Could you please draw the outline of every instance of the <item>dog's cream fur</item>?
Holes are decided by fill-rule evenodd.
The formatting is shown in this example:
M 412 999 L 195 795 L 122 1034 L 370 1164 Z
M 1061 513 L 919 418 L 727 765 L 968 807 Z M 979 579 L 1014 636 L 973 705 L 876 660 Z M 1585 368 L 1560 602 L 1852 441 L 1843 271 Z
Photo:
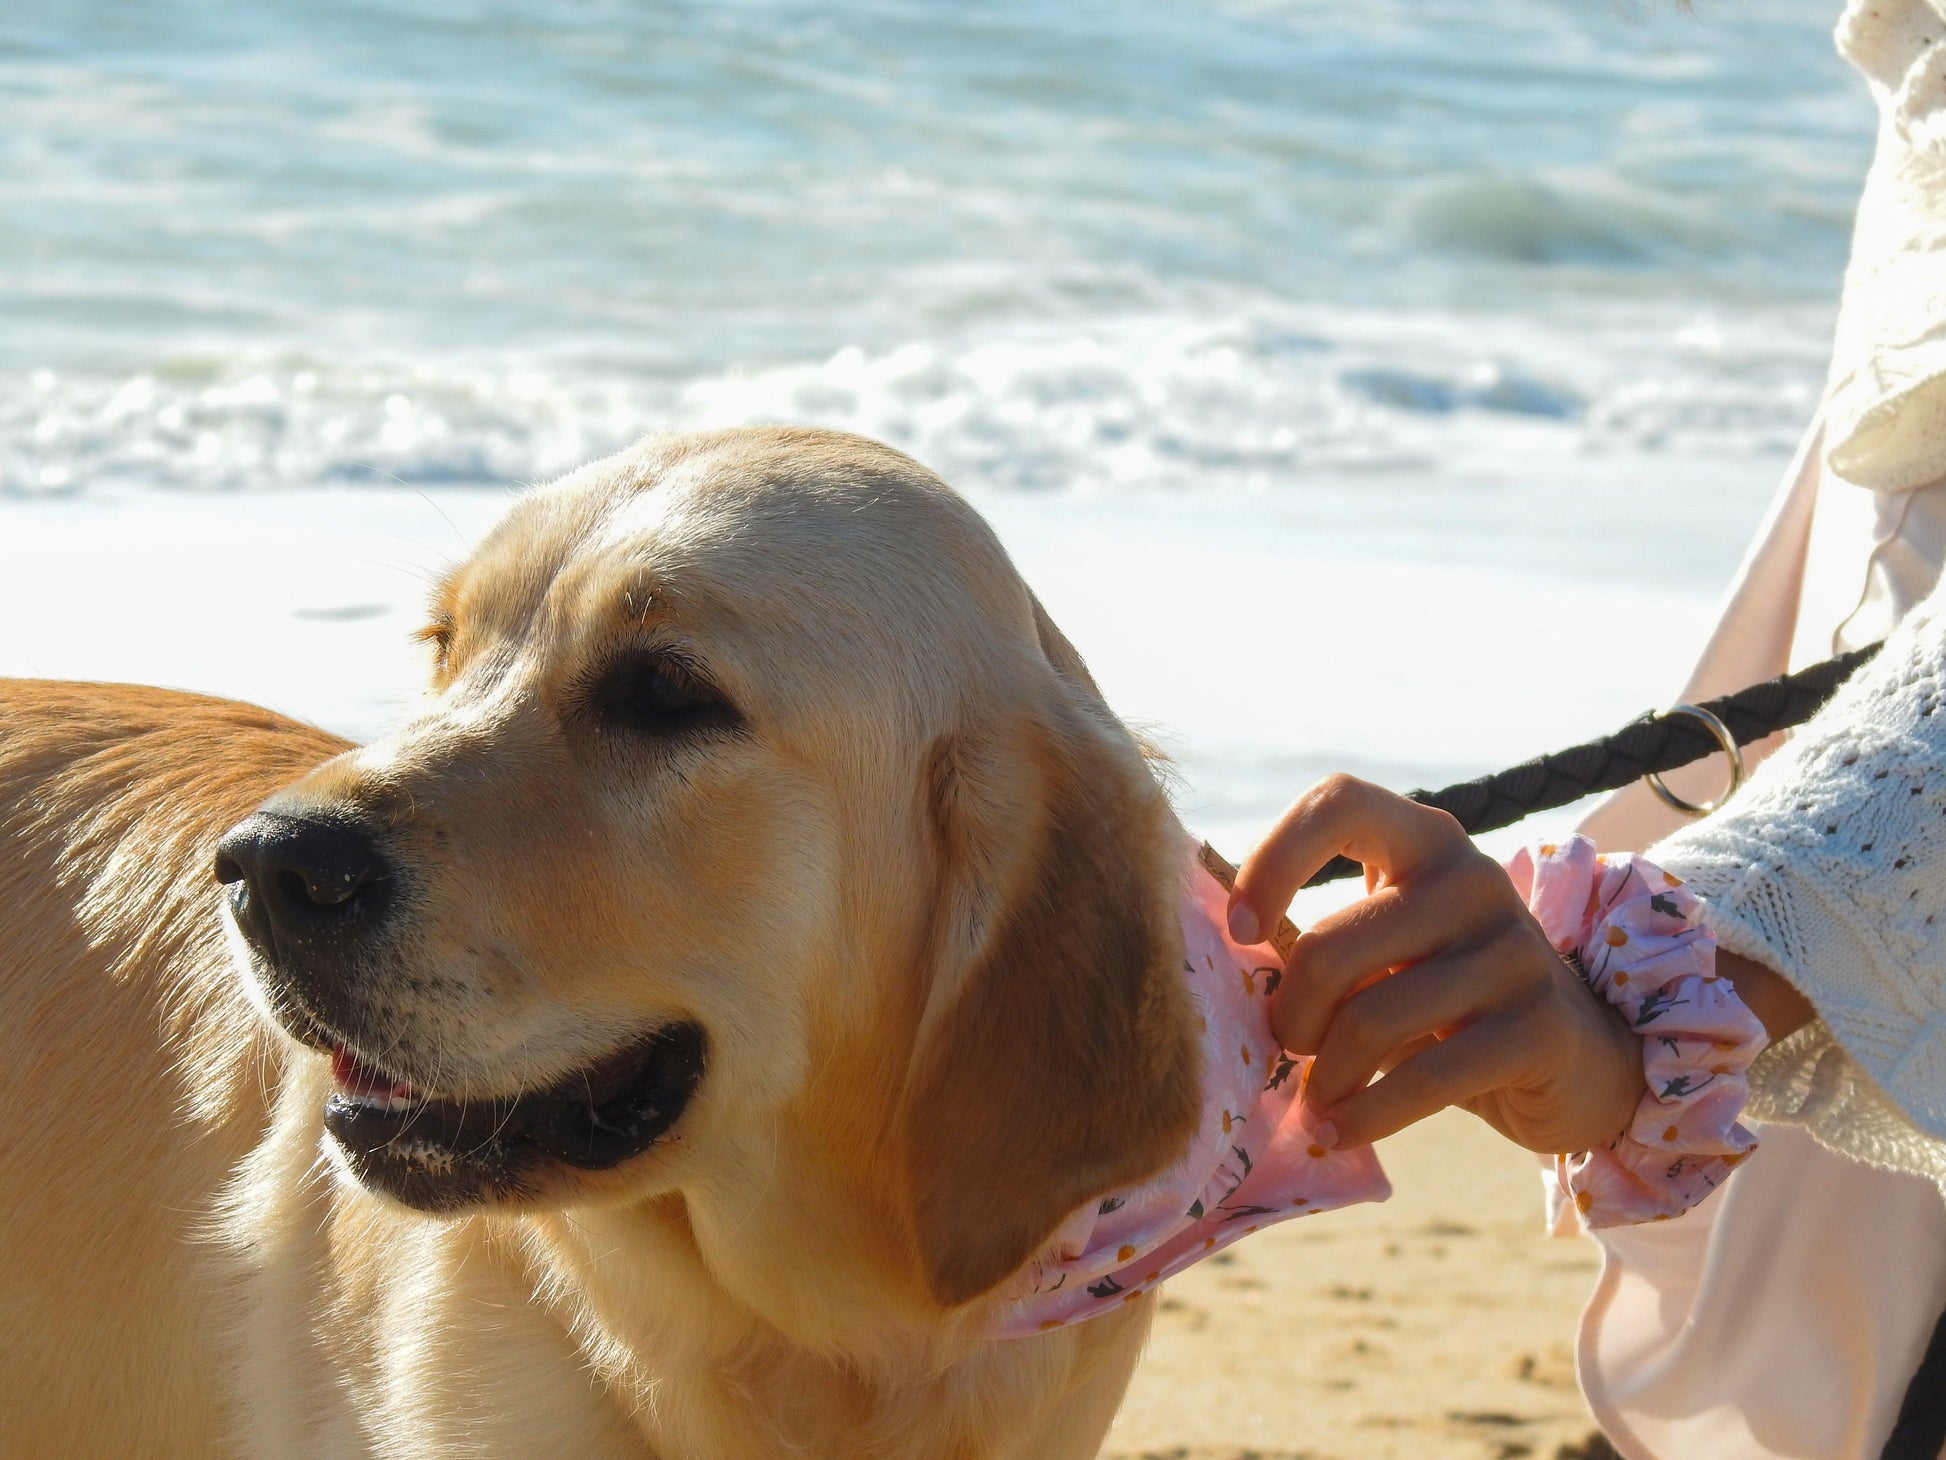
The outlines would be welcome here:
M 442 587 L 434 615 L 441 660 L 424 703 L 397 735 L 364 750 L 248 706 L 132 687 L 0 682 L 0 1354 L 0 1452 L 8 1456 L 292 1456 L 1032 1457 L 1092 1455 L 1118 1403 L 1149 1321 L 1148 1297 L 1113 1315 L 1022 1341 L 977 1337 L 984 1300 L 1084 1201 L 1162 1166 L 1187 1138 L 1197 1098 L 1174 912 L 1180 835 L 1138 751 L 972 510 L 907 458 L 852 437 L 774 429 L 654 440 L 527 497 Z M 329 1062 L 273 1027 L 262 965 L 223 919 L 211 851 L 222 832 L 271 796 L 277 805 L 381 817 L 424 890 L 411 912 L 412 979 L 378 990 L 399 1045 L 454 1090 L 536 1088 L 671 1016 L 702 1024 L 710 1058 L 697 1094 L 667 1138 L 612 1171 L 556 1171 L 520 1199 L 435 1218 L 371 1195 L 338 1168 L 320 1122 Z M 581 700 L 604 658 L 647 637 L 679 643 L 737 707 L 740 732 L 671 750 L 591 728 Z

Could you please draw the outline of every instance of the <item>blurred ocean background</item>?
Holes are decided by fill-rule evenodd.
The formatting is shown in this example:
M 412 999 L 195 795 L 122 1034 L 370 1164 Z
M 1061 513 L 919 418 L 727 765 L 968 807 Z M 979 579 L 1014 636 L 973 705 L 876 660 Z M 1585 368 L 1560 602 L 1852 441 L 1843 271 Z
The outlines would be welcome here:
M 1832 54 L 1830 0 L 1703 0 L 1692 13 L 1623 0 L 1015 0 L 959 7 L 918 0 L 335 0 L 17 0 L 0 10 L 0 670 L 145 678 L 255 695 L 358 735 L 382 729 L 414 673 L 404 645 L 426 572 L 493 516 L 507 487 L 546 479 L 656 427 L 787 418 L 855 429 L 901 446 L 977 497 L 1123 707 L 1177 752 L 1191 819 L 1238 843 L 1316 773 L 1340 765 L 1404 786 L 1479 771 L 1646 709 L 1674 688 L 1817 395 L 1873 115 L 1862 84 Z M 1583 650 L 1615 615 L 1647 616 L 1665 635 L 1639 662 L 1591 674 Z

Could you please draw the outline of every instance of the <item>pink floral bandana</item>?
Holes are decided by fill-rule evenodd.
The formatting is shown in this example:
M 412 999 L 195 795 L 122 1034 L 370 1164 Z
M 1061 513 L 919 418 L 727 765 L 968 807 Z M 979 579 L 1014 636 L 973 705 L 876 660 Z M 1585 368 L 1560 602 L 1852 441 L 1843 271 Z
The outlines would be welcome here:
M 1180 913 L 1186 953 L 1185 972 L 1200 1023 L 1203 1102 L 1199 1125 L 1185 1153 L 1175 1164 L 1139 1186 L 1112 1193 L 1071 1215 L 1045 1251 L 1014 1279 L 993 1311 L 988 1337 L 1022 1337 L 1081 1321 L 1128 1302 L 1204 1257 L 1274 1222 L 1389 1197 L 1391 1189 L 1370 1146 L 1330 1151 L 1313 1141 L 1297 1096 L 1311 1061 L 1283 1054 L 1270 1030 L 1270 1000 L 1282 976 L 1281 962 L 1268 946 L 1240 947 L 1227 936 L 1227 891 L 1193 848 Z

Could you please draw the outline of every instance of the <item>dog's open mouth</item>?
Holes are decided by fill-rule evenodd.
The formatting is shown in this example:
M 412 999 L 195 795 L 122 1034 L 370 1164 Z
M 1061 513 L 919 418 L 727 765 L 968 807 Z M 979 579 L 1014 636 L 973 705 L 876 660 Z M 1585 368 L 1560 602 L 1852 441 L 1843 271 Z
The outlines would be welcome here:
M 705 1041 L 701 1027 L 686 1021 L 669 1025 L 613 1055 L 546 1088 L 508 1097 L 461 1100 L 429 1094 L 371 1064 L 339 1044 L 331 1048 L 335 1088 L 325 1104 L 325 1124 L 362 1182 L 416 1208 L 442 1210 L 521 1195 L 524 1175 L 543 1159 L 584 1170 L 605 1170 L 648 1150 L 670 1130 L 685 1109 L 704 1071 Z

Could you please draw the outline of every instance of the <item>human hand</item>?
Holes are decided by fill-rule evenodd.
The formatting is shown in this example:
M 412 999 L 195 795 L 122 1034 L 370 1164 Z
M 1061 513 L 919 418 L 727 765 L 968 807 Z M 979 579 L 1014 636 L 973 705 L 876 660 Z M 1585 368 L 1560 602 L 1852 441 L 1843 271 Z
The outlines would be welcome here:
M 1323 780 L 1301 795 L 1240 870 L 1230 904 L 1232 935 L 1248 945 L 1276 924 L 1296 890 L 1323 864 L 1340 853 L 1366 866 L 1368 896 L 1301 933 L 1272 1004 L 1273 1030 L 1290 1053 L 1315 1055 L 1303 1100 L 1322 1121 L 1321 1142 L 1348 1146 L 1381 1139 L 1453 1103 L 1473 1111 L 1514 1142 L 1539 1152 L 1575 1152 L 1603 1145 L 1626 1127 L 1645 1089 L 1641 1040 L 1554 950 L 1500 866 L 1476 848 L 1451 816 L 1347 775 Z

